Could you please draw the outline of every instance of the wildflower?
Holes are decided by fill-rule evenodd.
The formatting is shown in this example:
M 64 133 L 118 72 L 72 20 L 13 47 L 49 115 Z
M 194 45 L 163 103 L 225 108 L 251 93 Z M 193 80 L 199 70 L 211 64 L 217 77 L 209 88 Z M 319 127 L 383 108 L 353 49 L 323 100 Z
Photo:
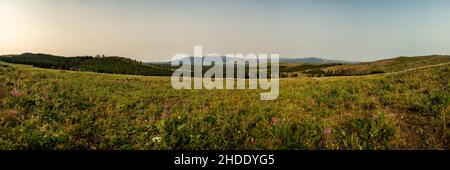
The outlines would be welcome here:
M 12 95 L 16 97 L 21 95 L 21 92 L 15 87 L 13 87 L 13 89 L 11 93 L 12 93 Z
M 276 124 L 278 121 L 279 120 L 275 117 L 272 117 L 271 120 L 272 124 Z
M 328 127 L 329 128 L 326 128 L 324 132 L 326 135 L 330 135 L 332 131 L 332 129 Z
M 161 142 L 162 138 L 158 136 L 154 137 L 152 139 L 153 142 Z
M 163 111 L 162 116 L 163 121 L 164 120 L 168 118 L 169 116 L 169 115 L 168 111 Z
M 168 118 L 169 117 L 169 113 L 168 108 L 169 107 L 167 103 L 166 104 L 165 102 L 163 111 L 162 115 L 162 119 L 164 120 Z

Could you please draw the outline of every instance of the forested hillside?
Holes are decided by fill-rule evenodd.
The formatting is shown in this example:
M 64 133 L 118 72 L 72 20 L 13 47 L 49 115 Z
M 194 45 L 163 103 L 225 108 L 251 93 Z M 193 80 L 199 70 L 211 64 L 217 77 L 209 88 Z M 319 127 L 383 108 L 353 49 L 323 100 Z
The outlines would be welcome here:
M 138 75 L 153 76 L 170 76 L 173 72 L 169 69 L 160 67 L 155 65 L 143 64 L 142 62 L 134 60 L 121 57 L 117 57 L 95 56 L 97 57 L 89 56 L 67 57 L 56 56 L 47 54 L 41 54 L 26 53 L 19 55 L 13 55 L 1 56 L 0 60 L 10 63 L 31 65 L 36 67 L 45 68 L 61 69 L 66 70 L 89 71 L 103 73 L 126 74 Z

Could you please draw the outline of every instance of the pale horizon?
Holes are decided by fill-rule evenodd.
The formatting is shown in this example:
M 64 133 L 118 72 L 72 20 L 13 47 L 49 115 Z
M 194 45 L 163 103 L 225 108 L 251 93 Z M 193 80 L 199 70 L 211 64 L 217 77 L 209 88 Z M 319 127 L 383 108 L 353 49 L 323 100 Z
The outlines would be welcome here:
M 164 1 L 160 0 L 146 1 L 137 0 L 131 1 L 109 0 L 86 1 L 64 0 L 1 0 L 0 6 L 0 54 L 43 53 L 65 56 L 101 55 L 126 57 L 146 62 L 155 61 L 168 61 L 177 53 L 192 54 L 194 45 L 203 45 L 204 55 L 212 52 L 221 54 L 252 53 L 276 53 L 283 57 L 293 57 L 298 58 L 315 57 L 333 60 L 360 61 L 370 61 L 401 56 L 441 55 L 450 54 L 450 2 L 442 0 L 357 1 L 305 0 L 301 1 L 281 0 L 277 1 L 255 0 L 242 1 L 230 0 L 176 0 Z

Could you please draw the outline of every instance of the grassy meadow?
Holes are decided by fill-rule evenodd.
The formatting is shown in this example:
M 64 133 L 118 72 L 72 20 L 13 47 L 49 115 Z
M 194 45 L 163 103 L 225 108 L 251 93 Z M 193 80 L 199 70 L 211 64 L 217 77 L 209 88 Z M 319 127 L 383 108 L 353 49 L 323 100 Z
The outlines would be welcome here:
M 361 76 L 327 77 L 306 77 L 284 78 L 280 80 L 280 95 L 276 101 L 259 101 L 260 90 L 176 90 L 171 87 L 170 77 L 154 77 L 106 74 L 45 69 L 0 62 L 0 149 L 175 149 L 361 149 L 450 149 L 450 83 L 450 64 L 395 73 Z
M 348 64 L 329 67 L 325 68 L 324 71 L 339 71 L 337 70 L 348 71 L 347 75 L 369 74 L 372 72 L 378 72 L 383 73 L 392 72 L 396 72 L 425 66 L 434 65 L 438 63 L 446 63 L 450 62 L 450 56 L 446 55 L 432 55 L 428 56 L 406 57 L 400 57 L 369 62 L 352 64 Z

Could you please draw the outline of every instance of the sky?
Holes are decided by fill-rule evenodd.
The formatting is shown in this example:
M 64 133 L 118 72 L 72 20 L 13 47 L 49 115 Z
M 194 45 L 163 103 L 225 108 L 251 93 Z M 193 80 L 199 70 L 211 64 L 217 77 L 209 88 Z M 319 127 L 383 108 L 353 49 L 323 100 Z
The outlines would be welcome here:
M 104 54 L 110 56 L 121 56 L 144 61 L 168 61 L 177 53 L 193 54 L 193 46 L 202 45 L 204 54 L 213 53 L 223 54 L 250 53 L 280 54 L 281 57 L 319 57 L 329 59 L 356 61 L 369 61 L 400 56 L 413 56 L 435 54 L 450 54 L 450 1 L 445 0 L 269 0 L 61 0 L 0 0 L 0 54 L 18 54 L 26 52 L 45 53 L 67 56 L 74 56 Z

